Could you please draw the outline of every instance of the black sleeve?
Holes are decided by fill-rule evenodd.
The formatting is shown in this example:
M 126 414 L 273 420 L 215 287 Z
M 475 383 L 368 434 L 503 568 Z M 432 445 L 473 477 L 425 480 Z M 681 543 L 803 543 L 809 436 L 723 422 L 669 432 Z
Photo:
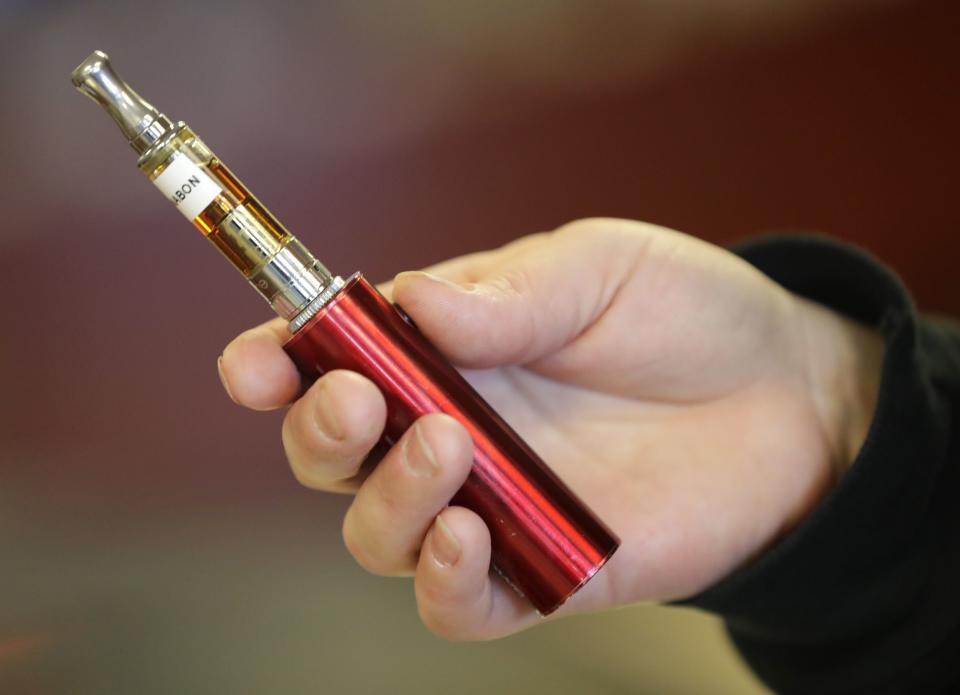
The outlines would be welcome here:
M 960 332 L 955 324 L 919 318 L 905 289 L 895 275 L 861 251 L 814 235 L 764 238 L 735 251 L 786 288 L 879 330 L 887 341 L 877 409 L 866 442 L 847 474 L 802 525 L 751 565 L 684 603 L 722 615 L 735 645 L 758 675 L 778 693 L 921 693 L 960 692 Z

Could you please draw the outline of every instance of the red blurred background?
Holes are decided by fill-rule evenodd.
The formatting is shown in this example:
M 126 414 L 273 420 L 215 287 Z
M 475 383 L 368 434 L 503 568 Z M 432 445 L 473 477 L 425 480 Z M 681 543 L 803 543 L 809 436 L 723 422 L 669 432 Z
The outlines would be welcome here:
M 687 613 L 646 608 L 550 625 L 498 644 L 443 645 L 418 627 L 411 589 L 404 581 L 369 578 L 353 567 L 338 540 L 345 500 L 301 491 L 287 472 L 279 445 L 279 414 L 253 414 L 234 408 L 220 391 L 214 360 L 232 335 L 268 317 L 268 309 L 136 171 L 133 154 L 100 111 L 72 90 L 68 72 L 95 47 L 108 51 L 124 78 L 173 119 L 185 119 L 332 270 L 380 278 L 589 215 L 618 216 L 654 221 L 722 244 L 768 230 L 817 230 L 866 246 L 901 273 L 923 309 L 959 314 L 960 213 L 952 195 L 953 167 L 960 153 L 956 3 L 722 0 L 519 3 L 190 3 L 178 0 L 159 6 L 142 2 L 9 2 L 0 4 L 0 124 L 2 132 L 0 275 L 6 283 L 0 350 L 0 461 L 0 691 L 9 692 L 123 692 L 216 691 L 447 692 L 451 677 L 464 682 L 464 692 L 756 691 L 710 621 Z

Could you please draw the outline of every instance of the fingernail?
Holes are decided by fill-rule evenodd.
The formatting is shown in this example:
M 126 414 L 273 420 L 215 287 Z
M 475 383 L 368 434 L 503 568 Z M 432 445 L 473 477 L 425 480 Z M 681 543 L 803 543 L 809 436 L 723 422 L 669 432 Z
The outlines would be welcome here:
M 434 532 L 432 536 L 432 551 L 436 562 L 443 567 L 450 567 L 458 562 L 461 552 L 461 546 L 458 540 L 449 527 L 443 520 L 441 516 L 437 516 L 434 525 Z
M 432 449 L 424 436 L 420 423 L 416 422 L 412 427 L 411 435 L 405 439 L 403 450 L 404 460 L 411 473 L 418 477 L 430 477 L 438 471 L 439 467 Z M 409 445 L 413 441 L 413 446 Z
M 217 359 L 217 370 L 219 378 L 225 391 L 230 399 L 236 404 L 236 399 L 232 393 L 230 387 L 223 370 L 222 363 L 223 357 L 221 354 Z
M 326 390 L 326 386 L 321 386 L 321 391 L 317 394 L 314 415 L 316 424 L 323 434 L 333 440 L 339 440 L 343 439 L 343 430 L 334 408 L 324 402 L 325 400 L 324 395 Z

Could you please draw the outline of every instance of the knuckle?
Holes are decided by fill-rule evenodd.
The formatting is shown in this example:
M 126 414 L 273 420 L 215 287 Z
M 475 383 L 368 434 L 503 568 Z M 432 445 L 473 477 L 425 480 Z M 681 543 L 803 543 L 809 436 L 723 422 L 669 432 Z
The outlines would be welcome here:
M 510 254 L 527 251 L 532 248 L 535 248 L 552 236 L 553 231 L 543 231 L 526 235 L 513 240 L 506 244 L 498 250 L 493 252 L 503 254 L 504 252 Z
M 555 233 L 560 236 L 576 236 L 586 234 L 594 234 L 605 227 L 612 221 L 610 218 L 598 217 L 588 217 L 586 218 L 581 218 L 567 222 L 556 229 Z
M 313 428 L 305 426 L 305 409 L 303 401 L 299 401 L 288 411 L 283 420 L 281 431 L 281 440 L 287 457 L 292 460 L 304 456 L 322 456 L 322 449 L 319 445 L 319 433 Z
M 309 463 L 302 454 L 303 450 L 299 442 L 294 442 L 294 436 L 288 423 L 289 415 L 285 419 L 281 431 L 281 439 L 286 458 L 293 474 L 298 483 L 310 489 L 316 489 L 321 487 L 321 479 L 316 475 L 315 465 Z
M 560 246 L 577 249 L 597 243 L 600 236 L 605 234 L 609 228 L 608 221 L 598 218 L 585 218 L 569 222 L 558 228 L 554 233 L 556 241 Z
M 281 428 L 281 441 L 285 456 L 290 466 L 296 480 L 301 484 L 307 487 L 314 487 L 314 482 L 308 473 L 299 454 L 301 448 L 298 442 L 294 441 L 295 437 L 291 420 L 293 416 L 291 410 L 284 418 Z
M 320 489 L 323 487 L 322 482 L 318 480 L 302 467 L 296 464 L 293 460 L 288 457 L 288 461 L 292 473 L 298 484 L 309 489 Z
M 330 482 L 350 477 L 355 474 L 363 457 L 347 450 L 346 443 L 332 443 L 326 440 L 318 428 L 305 421 L 308 415 L 298 402 L 285 416 L 281 428 L 281 439 L 283 450 L 297 481 L 309 488 L 319 488 Z
M 367 543 L 366 537 L 360 530 L 356 521 L 356 514 L 352 505 L 346 515 L 342 525 L 341 534 L 345 547 L 357 563 L 366 571 L 377 574 L 380 566 L 376 559 L 376 553 L 371 553 Z
M 393 552 L 390 548 L 371 540 L 379 535 L 378 533 L 369 533 L 367 524 L 359 520 L 359 513 L 354 510 L 356 506 L 351 506 L 346 515 L 342 527 L 342 536 L 345 547 L 360 567 L 372 574 L 380 576 L 398 576 L 410 574 L 416 562 L 415 558 L 401 552 Z
M 590 217 L 572 221 L 565 224 L 555 230 L 555 234 L 560 238 L 567 238 L 571 243 L 595 245 L 600 241 L 612 243 L 628 239 L 633 240 L 650 236 L 663 229 L 651 224 L 639 221 L 610 217 Z

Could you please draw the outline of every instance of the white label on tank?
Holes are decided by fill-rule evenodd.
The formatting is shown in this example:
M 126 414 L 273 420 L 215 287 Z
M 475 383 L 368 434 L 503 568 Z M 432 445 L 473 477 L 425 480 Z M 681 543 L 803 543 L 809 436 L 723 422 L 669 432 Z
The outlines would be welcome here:
M 196 164 L 186 156 L 179 154 L 174 159 L 153 182 L 174 204 L 186 218 L 192 221 L 222 192 L 221 187 Z

